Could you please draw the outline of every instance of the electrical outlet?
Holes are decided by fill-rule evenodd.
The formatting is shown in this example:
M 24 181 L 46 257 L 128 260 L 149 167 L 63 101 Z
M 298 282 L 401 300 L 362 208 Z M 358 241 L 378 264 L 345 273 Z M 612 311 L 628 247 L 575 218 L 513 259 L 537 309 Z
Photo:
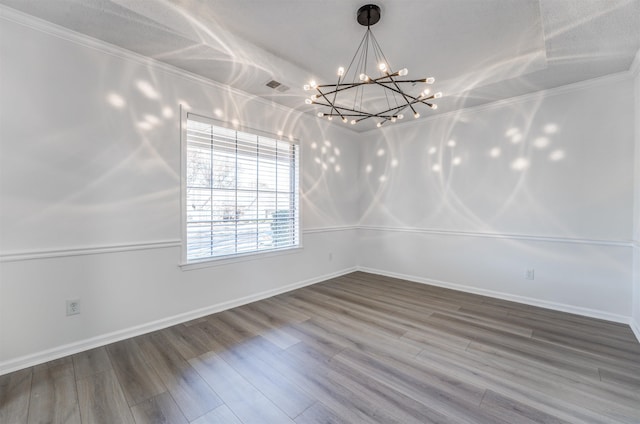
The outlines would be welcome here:
M 73 315 L 80 314 L 80 299 L 76 299 L 72 300 L 67 300 L 66 303 L 66 315 L 68 316 Z
M 533 268 L 531 268 L 525 270 L 525 279 L 530 280 L 534 280 L 535 274 L 535 272 Z

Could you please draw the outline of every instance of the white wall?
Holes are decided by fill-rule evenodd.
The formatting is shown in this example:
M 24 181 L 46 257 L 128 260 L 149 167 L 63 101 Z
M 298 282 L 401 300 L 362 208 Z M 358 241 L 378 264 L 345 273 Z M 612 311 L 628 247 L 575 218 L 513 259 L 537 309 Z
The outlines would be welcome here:
M 627 73 L 489 105 L 368 133 L 361 143 L 360 163 L 364 181 L 360 206 L 362 213 L 359 264 L 364 268 L 387 274 L 625 322 L 631 314 L 632 247 L 630 241 L 633 225 L 634 153 L 633 82 Z M 523 279 L 527 268 L 535 269 L 534 281 Z
M 635 333 L 639 341 L 640 339 L 640 49 L 631 68 L 634 79 L 635 107 L 634 111 L 635 121 L 635 165 L 634 216 L 634 230 L 633 234 L 634 252 L 633 257 L 634 261 L 633 276 L 633 305 L 631 326 Z
M 0 19 L 0 93 L 0 198 L 2 202 L 0 229 L 0 373 L 254 299 L 352 270 L 357 262 L 354 252 L 357 216 L 357 145 L 348 131 L 297 112 L 279 107 L 125 52 L 3 9 Z M 225 120 L 237 119 L 249 127 L 291 135 L 301 140 L 301 199 L 304 248 L 291 254 L 262 257 L 256 260 L 187 271 L 180 269 L 180 159 L 179 104 L 187 102 L 194 111 L 211 115 L 219 108 Z M 81 298 L 81 315 L 65 317 L 65 299 Z M 109 102 L 115 97 L 126 102 L 120 109 Z

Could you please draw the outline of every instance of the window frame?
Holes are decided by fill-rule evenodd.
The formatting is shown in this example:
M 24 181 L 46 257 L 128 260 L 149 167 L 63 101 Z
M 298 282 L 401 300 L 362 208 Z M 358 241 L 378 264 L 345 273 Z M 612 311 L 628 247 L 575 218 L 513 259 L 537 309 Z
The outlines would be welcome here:
M 180 161 L 180 208 L 181 230 L 181 258 L 178 266 L 183 270 L 197 269 L 205 267 L 216 266 L 237 262 L 241 262 L 295 253 L 299 253 L 303 247 L 302 215 L 300 186 L 301 176 L 301 144 L 298 139 L 291 137 L 283 137 L 270 132 L 260 130 L 244 125 L 219 120 L 201 113 L 190 111 L 180 104 L 180 146 L 181 150 Z M 294 193 L 297 197 L 297 228 L 296 228 L 298 244 L 277 248 L 260 250 L 188 260 L 187 255 L 187 214 L 186 210 L 187 204 L 187 163 L 188 157 L 187 122 L 191 117 L 197 121 L 210 124 L 219 127 L 288 142 L 296 146 L 296 160 L 297 166 L 295 170 L 297 179 L 297 189 Z

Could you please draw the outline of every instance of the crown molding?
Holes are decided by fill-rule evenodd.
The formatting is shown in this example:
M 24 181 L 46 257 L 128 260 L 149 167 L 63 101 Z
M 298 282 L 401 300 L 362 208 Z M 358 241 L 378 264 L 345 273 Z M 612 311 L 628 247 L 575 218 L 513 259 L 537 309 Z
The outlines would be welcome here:
M 315 119 L 313 115 L 299 110 L 290 108 L 280 104 L 201 76 L 174 66 L 72 30 L 0 4 L 0 18 L 4 19 L 88 48 L 145 66 L 153 68 L 181 78 L 188 81 L 202 84 L 248 100 L 254 101 L 288 114 L 294 113 L 296 118 Z M 447 112 L 432 115 L 416 121 L 407 122 L 399 126 L 389 126 L 385 128 L 374 128 L 361 132 L 357 132 L 350 128 L 324 122 L 320 125 L 330 128 L 335 128 L 344 133 L 354 137 L 360 137 L 378 131 L 384 132 L 397 127 L 408 128 L 439 119 L 445 119 L 469 113 L 476 113 L 516 103 L 524 102 L 533 99 L 558 95 L 608 83 L 624 80 L 640 73 L 640 49 L 629 70 L 544 90 L 537 91 L 510 98 L 495 101 L 476 106 L 457 109 Z
M 193 82 L 223 91 L 227 94 L 239 97 L 244 100 L 249 100 L 280 111 L 287 115 L 287 122 L 294 122 L 300 118 L 316 120 L 314 115 L 295 109 L 291 108 L 211 79 L 206 78 L 191 72 L 132 51 L 89 36 L 0 4 L 0 18 L 73 43 L 88 48 L 125 60 L 179 77 L 189 82 Z M 337 128 L 345 134 L 352 136 L 356 133 L 349 128 L 331 124 L 320 120 L 317 124 L 329 128 Z

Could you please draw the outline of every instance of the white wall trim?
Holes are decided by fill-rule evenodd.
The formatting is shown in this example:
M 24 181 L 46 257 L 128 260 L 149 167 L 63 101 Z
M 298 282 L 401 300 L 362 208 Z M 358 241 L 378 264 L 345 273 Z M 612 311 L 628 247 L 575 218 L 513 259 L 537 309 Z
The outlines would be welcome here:
M 632 317 L 629 321 L 629 323 L 630 327 L 639 343 L 640 343 L 640 323 L 636 322 Z
M 626 316 L 610 313 L 588 308 L 579 307 L 571 305 L 553 302 L 522 296 L 514 295 L 502 292 L 477 288 L 470 286 L 453 283 L 382 270 L 373 268 L 358 266 L 358 271 L 396 278 L 429 285 L 451 289 L 463 292 L 476 294 L 515 302 L 544 308 L 569 313 L 626 324 L 630 324 L 630 318 Z
M 481 232 L 446 230 L 441 230 L 425 228 L 409 227 L 371 226 L 359 226 L 360 230 L 395 232 L 403 232 L 450 236 L 463 237 L 472 237 L 491 238 L 513 240 L 522 240 L 544 242 L 563 243 L 597 245 L 626 247 L 633 247 L 632 241 L 587 239 L 553 236 L 542 236 L 522 234 L 496 233 Z
M 0 262 L 9 262 L 55 258 L 70 257 L 88 255 L 114 253 L 141 250 L 146 250 L 181 247 L 181 240 L 167 240 L 163 241 L 154 242 L 105 245 L 101 246 L 90 246 L 67 248 L 43 250 L 39 251 L 34 250 L 32 251 L 12 252 L 0 254 Z
M 183 313 L 151 322 L 64 345 L 16 358 L 0 363 L 0 376 L 18 370 L 105 345 L 165 328 L 250 303 L 320 282 L 357 271 L 356 266 L 342 270 L 297 282 L 273 289 Z
M 311 234 L 329 232 L 350 231 L 359 229 L 359 227 L 354 225 L 346 225 L 344 226 L 319 227 L 304 229 L 303 232 L 305 234 Z
M 471 114 L 485 111 L 518 103 L 523 103 L 532 100 L 537 100 L 583 90 L 598 86 L 631 79 L 634 73 L 631 68 L 629 70 L 602 76 L 591 79 L 568 84 L 544 90 L 536 91 L 509 98 L 494 101 L 474 106 L 460 108 L 445 112 L 432 114 L 421 119 L 417 120 L 411 120 L 402 124 L 402 128 L 414 126 L 419 126 L 427 122 L 440 119 L 454 118 L 464 114 Z M 384 132 L 396 127 L 392 126 L 375 128 L 364 131 L 359 134 L 366 134 L 380 131 Z
M 35 250 L 15 252 L 0 253 L 0 262 L 13 262 L 20 261 L 70 257 L 89 255 L 115 253 L 142 250 L 148 250 L 181 247 L 181 241 L 177 239 L 154 242 L 145 242 L 122 244 L 117 244 L 98 246 L 86 246 L 67 248 L 57 248 L 39 251 Z M 303 234 L 316 234 L 320 233 L 357 230 L 358 226 L 333 226 L 329 227 L 317 227 L 302 230 Z

